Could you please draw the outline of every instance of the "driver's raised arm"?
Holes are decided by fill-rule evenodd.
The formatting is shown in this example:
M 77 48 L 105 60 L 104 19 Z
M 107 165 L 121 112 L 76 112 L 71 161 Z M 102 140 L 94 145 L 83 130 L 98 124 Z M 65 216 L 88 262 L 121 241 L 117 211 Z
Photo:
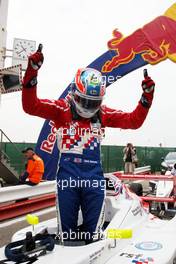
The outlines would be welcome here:
M 155 84 L 151 78 L 150 77 L 146 77 L 142 82 L 143 93 L 141 98 L 135 110 L 129 113 L 112 109 L 109 108 L 105 106 L 102 107 L 102 124 L 106 127 L 113 127 L 125 129 L 136 129 L 140 127 L 143 123 L 148 113 L 150 107 L 152 103 L 154 91 Z
M 38 116 L 43 118 L 51 120 L 55 120 L 62 119 L 62 116 L 69 106 L 65 105 L 67 104 L 65 100 L 57 100 L 39 99 L 37 96 L 37 77 L 38 71 L 41 66 L 43 62 L 43 54 L 40 52 L 36 52 L 36 53 L 30 56 L 28 62 L 28 66 L 23 79 L 22 99 L 22 103 L 24 111 L 29 114 L 32 115 Z

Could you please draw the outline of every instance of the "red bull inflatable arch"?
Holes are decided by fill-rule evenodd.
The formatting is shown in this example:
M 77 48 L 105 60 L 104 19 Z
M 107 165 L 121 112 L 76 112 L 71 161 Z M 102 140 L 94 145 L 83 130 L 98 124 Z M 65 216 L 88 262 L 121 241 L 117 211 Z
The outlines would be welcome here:
M 108 50 L 94 61 L 87 66 L 101 71 L 101 72 L 106 81 L 107 87 L 114 82 L 120 77 L 122 77 L 131 72 L 147 64 L 156 64 L 168 59 L 176 63 L 176 2 L 163 15 L 156 18 L 152 21 L 125 38 L 119 31 L 115 30 L 113 32 L 113 38 L 108 43 Z M 38 139 L 36 147 L 36 152 L 43 158 L 45 165 L 45 171 L 44 178 L 48 180 L 54 180 L 55 178 L 58 162 L 59 152 L 56 141 L 56 130 L 54 122 L 46 120 L 43 126 Z M 69 85 L 59 98 L 64 98 L 69 91 L 70 85 Z

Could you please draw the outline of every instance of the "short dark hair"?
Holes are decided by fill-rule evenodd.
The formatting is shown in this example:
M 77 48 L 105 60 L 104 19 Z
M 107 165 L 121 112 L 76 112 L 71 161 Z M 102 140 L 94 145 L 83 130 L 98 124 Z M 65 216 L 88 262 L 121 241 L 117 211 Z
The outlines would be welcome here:
M 25 153 L 30 150 L 33 151 L 35 150 L 31 147 L 29 147 L 27 148 L 23 150 L 22 149 L 22 153 Z

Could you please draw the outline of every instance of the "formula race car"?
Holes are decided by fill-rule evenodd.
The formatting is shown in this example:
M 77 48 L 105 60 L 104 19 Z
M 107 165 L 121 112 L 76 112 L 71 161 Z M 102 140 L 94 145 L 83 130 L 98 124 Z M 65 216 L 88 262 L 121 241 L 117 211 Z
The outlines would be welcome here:
M 60 241 L 57 236 L 57 220 L 53 219 L 43 222 L 37 225 L 33 231 L 30 226 L 18 231 L 12 238 L 12 242 L 6 246 L 0 249 L 0 263 L 31 263 L 35 262 L 43 264 L 48 263 L 56 264 L 60 263 L 64 264 L 105 264 L 118 264 L 116 263 L 124 264 L 135 263 L 140 264 L 144 263 L 149 264 L 153 263 L 158 264 L 172 264 L 176 263 L 176 245 L 175 241 L 176 227 L 176 216 L 170 220 L 161 220 L 149 213 L 148 209 L 144 207 L 141 199 L 133 193 L 113 174 L 108 174 L 108 181 L 113 182 L 114 189 L 108 188 L 106 197 L 105 224 L 102 238 L 87 245 L 82 241 Z M 81 225 L 82 218 L 80 213 L 78 225 Z

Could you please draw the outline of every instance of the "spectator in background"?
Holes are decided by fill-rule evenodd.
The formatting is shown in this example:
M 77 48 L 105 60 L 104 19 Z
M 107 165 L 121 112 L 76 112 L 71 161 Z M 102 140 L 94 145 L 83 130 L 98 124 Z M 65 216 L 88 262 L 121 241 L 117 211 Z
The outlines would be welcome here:
M 126 174 L 133 174 L 134 172 L 135 165 L 134 162 L 136 154 L 136 150 L 135 149 L 131 143 L 128 143 L 124 149 L 123 150 L 123 155 L 124 153 L 123 159 L 125 163 L 125 169 L 124 169 Z
M 20 183 L 25 184 L 27 184 L 33 186 L 38 184 L 42 179 L 42 178 L 44 171 L 44 163 L 42 159 L 38 156 L 35 153 L 33 149 L 34 148 L 29 147 L 25 149 L 22 152 L 27 160 L 27 164 L 26 164 L 24 173 L 20 176 Z

